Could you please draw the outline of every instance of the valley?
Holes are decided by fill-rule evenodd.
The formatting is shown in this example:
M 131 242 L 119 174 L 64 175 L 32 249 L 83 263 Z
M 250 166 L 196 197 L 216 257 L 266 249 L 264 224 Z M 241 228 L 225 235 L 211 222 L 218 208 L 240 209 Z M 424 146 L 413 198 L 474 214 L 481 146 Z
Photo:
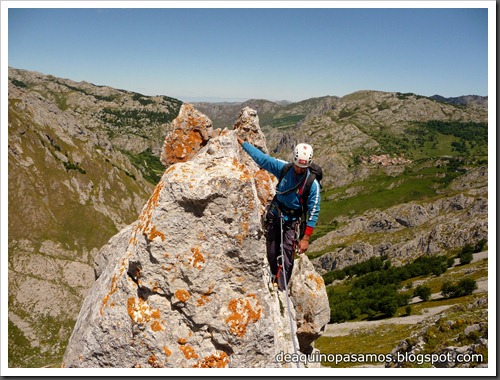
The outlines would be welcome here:
M 114 235 L 137 218 L 165 169 L 160 160 L 161 145 L 183 102 L 164 95 L 150 96 L 9 67 L 8 216 L 9 227 L 7 264 L 9 279 L 9 367 L 58 367 L 84 297 L 95 278 L 94 259 L 97 251 Z M 255 99 L 242 103 L 199 103 L 193 105 L 212 120 L 214 128 L 231 128 L 243 106 L 256 109 L 271 155 L 288 160 L 295 143 L 306 142 L 315 148 L 315 160 L 324 170 L 320 219 L 307 255 L 330 288 L 346 286 L 355 277 L 329 280 L 348 267 L 377 259 L 394 268 L 410 264 L 420 257 L 444 257 L 451 262 L 466 247 L 483 243 L 482 252 L 488 251 L 488 99 L 479 97 L 447 98 L 363 90 L 341 97 L 325 96 L 288 104 Z M 404 278 L 399 284 L 399 291 L 408 293 L 422 283 L 431 288 L 433 297 L 426 301 L 410 301 L 411 313 L 407 315 L 406 306 L 398 306 L 393 316 L 358 314 L 355 318 L 329 325 L 325 335 L 315 343 L 320 352 L 355 352 L 350 342 L 367 342 L 362 350 L 389 353 L 403 341 L 408 340 L 407 352 L 442 352 L 454 342 L 459 347 L 475 347 L 480 353 L 487 353 L 487 298 L 488 260 L 475 251 L 473 261 L 463 265 L 454 261 L 443 274 Z M 478 288 L 473 294 L 444 300 L 439 297 L 444 280 L 456 280 L 465 274 L 477 281 Z M 367 344 L 372 334 L 379 336 L 380 347 L 375 348 Z M 480 325 L 470 337 L 464 333 L 466 327 Z M 465 317 L 459 324 L 461 310 Z
M 410 312 L 401 306 L 393 317 L 380 319 L 367 319 L 329 324 L 323 336 L 314 343 L 322 353 L 350 353 L 387 355 L 404 342 L 421 341 L 418 353 L 422 355 L 437 351 L 442 352 L 447 348 L 460 345 L 462 351 L 469 349 L 471 353 L 481 353 L 483 361 L 470 363 L 471 367 L 480 366 L 487 366 L 487 322 L 485 318 L 487 314 L 488 274 L 488 251 L 474 254 L 474 258 L 470 264 L 460 265 L 457 260 L 454 267 L 440 276 L 420 277 L 407 280 L 403 286 L 407 289 L 409 284 L 416 286 L 424 284 L 429 286 L 435 291 L 426 302 L 415 296 L 410 302 Z M 456 279 L 465 275 L 476 279 L 478 287 L 472 295 L 449 299 L 444 298 L 439 290 L 443 283 L 451 279 Z M 323 362 L 323 366 L 335 368 L 348 367 L 364 367 L 368 366 L 385 367 L 386 362 L 366 363 L 333 363 Z M 446 341 L 441 337 L 437 345 L 427 337 L 437 325 L 439 329 L 436 333 L 446 335 Z M 404 367 L 430 367 L 430 363 L 415 363 L 405 362 Z M 479 335 L 473 335 L 472 331 L 479 331 Z M 455 328 L 441 327 L 448 326 Z M 375 336 L 376 340 L 371 339 Z

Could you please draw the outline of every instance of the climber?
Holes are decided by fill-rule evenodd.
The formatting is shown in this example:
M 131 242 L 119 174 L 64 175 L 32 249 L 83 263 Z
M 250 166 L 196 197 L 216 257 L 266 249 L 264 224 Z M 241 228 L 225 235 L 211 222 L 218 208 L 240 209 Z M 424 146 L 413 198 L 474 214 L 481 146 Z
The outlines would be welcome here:
M 289 282 L 293 268 L 295 251 L 301 254 L 307 251 L 309 246 L 309 240 L 315 227 L 320 212 L 320 185 L 318 181 L 322 177 L 322 173 L 316 173 L 311 166 L 313 155 L 313 148 L 307 144 L 298 144 L 293 151 L 293 163 L 288 163 L 265 154 L 257 148 L 237 136 L 238 142 L 242 147 L 260 167 L 268 171 L 279 179 L 275 197 L 268 206 L 265 221 L 267 257 L 272 273 L 278 281 L 279 290 L 284 290 Z M 283 260 L 277 260 L 281 255 L 280 251 L 282 237 L 283 233 Z M 279 274 L 282 269 L 285 273 L 286 279 Z M 282 217 L 283 226 L 279 225 Z M 313 164 L 314 168 L 320 168 Z M 281 266 L 284 260 L 284 268 Z

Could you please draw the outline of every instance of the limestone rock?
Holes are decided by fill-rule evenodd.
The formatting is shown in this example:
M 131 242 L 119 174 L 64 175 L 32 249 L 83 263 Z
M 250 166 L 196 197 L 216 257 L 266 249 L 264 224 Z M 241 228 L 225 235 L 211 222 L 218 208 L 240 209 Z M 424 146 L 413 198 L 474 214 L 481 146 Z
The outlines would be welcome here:
M 330 319 L 330 314 L 329 301 L 325 289 L 325 285 L 322 277 L 315 271 L 314 267 L 306 255 L 301 255 L 299 259 L 295 262 L 293 273 L 290 283 L 290 293 L 296 311 L 297 331 L 297 336 L 299 343 L 301 352 L 308 352 L 313 342 L 320 337 Z
M 172 122 L 172 129 L 165 139 L 161 154 L 161 162 L 166 166 L 179 162 L 184 162 L 190 159 L 199 151 L 201 147 L 205 146 L 211 137 L 213 132 L 212 123 L 205 115 L 198 111 L 191 104 L 182 104 L 178 117 Z
M 267 154 L 269 153 L 267 148 L 265 136 L 261 130 L 259 124 L 259 119 L 256 111 L 250 107 L 246 107 L 241 110 L 238 119 L 233 126 L 233 129 L 244 139 Z
M 316 293 L 321 300 L 326 296 L 326 289 L 310 266 L 303 275 L 299 269 L 297 277 L 303 286 L 293 293 L 301 297 L 300 304 L 305 306 L 301 311 L 290 310 L 293 326 L 289 325 L 284 294 L 271 287 L 261 221 L 264 205 L 256 189 L 270 178 L 259 177 L 258 167 L 242 163 L 243 152 L 237 143 L 235 131 L 225 131 L 208 140 L 204 147 L 192 148 L 193 158 L 168 167 L 136 222 L 124 229 L 109 241 L 96 257 L 96 281 L 83 304 L 64 358 L 65 367 L 278 367 L 291 365 L 274 361 L 279 352 L 293 353 L 292 329 L 297 332 L 296 319 L 300 319 L 299 336 L 304 335 L 304 346 L 318 336 L 327 322 L 310 310 L 313 304 L 306 305 L 304 298 L 311 298 Z M 185 125 L 195 115 L 202 125 L 209 126 L 202 114 L 189 107 L 184 107 L 174 125 Z M 195 122 L 191 129 L 200 131 Z M 185 140 L 180 140 L 181 146 L 189 143 Z

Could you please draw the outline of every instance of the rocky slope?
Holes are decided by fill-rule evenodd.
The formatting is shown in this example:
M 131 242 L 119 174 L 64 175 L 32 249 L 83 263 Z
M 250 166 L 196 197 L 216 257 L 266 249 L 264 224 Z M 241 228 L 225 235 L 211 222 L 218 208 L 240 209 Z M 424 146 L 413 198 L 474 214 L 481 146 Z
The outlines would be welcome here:
M 329 306 L 323 281 L 305 256 L 297 267 L 290 293 L 297 308 L 291 308 L 293 319 L 289 322 L 284 295 L 272 287 L 267 264 L 261 220 L 265 205 L 273 195 L 272 178 L 255 165 L 238 145 L 234 131 L 213 130 L 209 120 L 189 105 L 183 105 L 170 133 L 166 138 L 162 155 L 170 164 L 137 221 L 120 232 L 97 255 L 98 277 L 83 305 L 65 355 L 64 366 L 71 367 L 278 367 L 289 365 L 274 360 L 280 352 L 293 353 L 292 339 L 297 339 L 302 352 L 311 352 L 310 344 L 320 335 L 329 319 Z M 237 132 L 256 145 L 265 144 L 255 111 L 245 107 L 235 125 Z M 204 135 L 204 144 L 198 145 L 185 142 Z M 296 337 L 290 333 L 292 327 Z
M 363 155 L 389 153 L 394 155 L 411 154 L 407 146 L 416 143 L 416 137 L 411 133 L 418 130 L 417 123 L 435 120 L 441 121 L 480 122 L 487 122 L 487 98 L 468 107 L 443 102 L 419 95 L 373 91 L 359 91 L 340 98 L 330 96 L 310 99 L 300 102 L 287 105 L 279 105 L 275 103 L 252 100 L 245 103 L 257 109 L 261 118 L 262 129 L 266 134 L 270 151 L 279 156 L 289 159 L 290 151 L 297 142 L 308 142 L 315 148 L 315 159 L 325 170 L 325 184 L 338 187 L 365 178 L 371 174 L 371 170 L 360 170 L 355 164 L 356 158 Z M 225 124 L 227 116 L 236 113 L 237 105 L 202 105 L 201 109 L 211 118 L 215 118 L 220 124 Z
M 413 366 L 424 358 L 427 366 L 432 365 L 433 368 L 487 368 L 489 365 L 487 361 L 488 345 L 488 313 L 487 308 L 488 300 L 486 296 L 475 300 L 465 305 L 455 305 L 448 310 L 428 319 L 425 323 L 421 323 L 419 329 L 405 340 L 400 341 L 396 347 L 391 351 L 392 361 L 384 366 L 390 368 L 403 368 Z M 444 338 L 448 339 L 448 345 L 435 344 Z M 441 339 L 435 338 L 441 335 Z
M 488 104 L 488 97 L 479 96 L 475 95 L 468 95 L 457 97 L 450 97 L 446 98 L 439 95 L 434 95 L 429 98 L 442 102 L 456 105 L 469 106 L 473 106 L 483 108 L 487 108 Z
M 480 241 L 488 239 L 488 174 L 487 167 L 479 167 L 456 179 L 450 185 L 450 193 L 433 202 L 416 202 L 400 204 L 385 210 L 374 209 L 367 212 L 362 216 L 353 218 L 345 217 L 336 220 L 342 226 L 311 243 L 311 251 L 323 251 L 324 255 L 314 261 L 315 267 L 322 273 L 365 261 L 372 257 L 379 256 L 387 257 L 395 266 L 407 263 L 422 255 L 437 255 L 446 253 L 452 250 L 458 250 L 468 244 L 474 245 Z
M 160 150 L 168 124 L 178 113 L 179 102 L 165 97 L 143 97 L 138 94 L 47 76 L 42 74 L 9 68 L 9 139 L 8 143 L 9 237 L 9 366 L 43 366 L 60 360 L 83 298 L 93 281 L 92 256 L 111 236 L 135 219 L 143 206 L 154 185 L 144 178 L 152 176 L 151 168 L 144 163 L 137 165 L 134 159 L 141 154 Z

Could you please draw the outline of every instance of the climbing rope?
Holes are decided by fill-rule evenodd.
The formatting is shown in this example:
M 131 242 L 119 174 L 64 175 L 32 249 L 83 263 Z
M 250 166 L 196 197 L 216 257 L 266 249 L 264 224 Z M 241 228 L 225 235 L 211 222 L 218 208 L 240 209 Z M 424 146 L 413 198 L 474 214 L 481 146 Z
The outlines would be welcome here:
M 294 339 L 295 335 L 293 324 L 293 318 L 292 320 L 290 301 L 289 297 L 286 276 L 286 268 L 284 260 L 283 240 L 283 216 L 280 212 L 279 218 L 280 216 L 280 224 L 281 240 L 280 245 L 281 255 L 276 259 L 281 260 L 281 265 L 283 269 L 282 271 L 284 282 L 285 289 L 284 290 L 287 303 L 287 306 L 290 326 L 293 346 L 294 350 L 295 357 L 297 357 L 297 349 L 296 340 Z M 301 362 L 297 361 L 297 368 L 300 368 L 300 363 Z

